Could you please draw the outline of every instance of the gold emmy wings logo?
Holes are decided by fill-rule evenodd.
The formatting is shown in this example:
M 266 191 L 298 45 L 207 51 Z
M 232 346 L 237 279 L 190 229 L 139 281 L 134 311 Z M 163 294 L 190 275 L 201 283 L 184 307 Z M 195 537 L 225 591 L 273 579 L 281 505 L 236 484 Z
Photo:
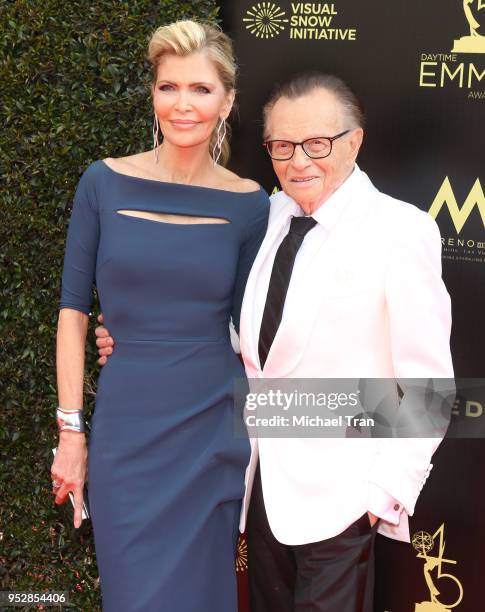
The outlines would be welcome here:
M 465 19 L 465 35 L 453 41 L 452 50 L 448 52 L 421 52 L 419 79 L 419 87 L 429 88 L 446 89 L 454 87 L 459 91 L 466 93 L 468 100 L 485 100 L 485 91 L 483 87 L 485 80 L 485 69 L 483 69 L 481 59 L 483 55 L 477 58 L 477 54 L 485 54 L 485 25 L 480 23 L 485 15 L 482 11 L 485 7 L 485 0 L 455 0 L 462 5 Z M 466 57 L 472 53 L 476 57 Z M 464 26 L 458 25 L 460 29 Z
M 246 13 L 246 15 L 242 20 L 248 30 L 258 38 L 272 38 L 280 34 L 285 28 L 285 23 L 288 23 L 285 12 L 278 7 L 275 3 L 269 2 L 260 2 L 251 7 Z
M 485 196 L 479 179 L 477 178 L 474 184 L 461 208 L 459 208 L 455 195 L 448 177 L 446 177 L 441 186 L 428 212 L 435 220 L 445 203 L 450 215 L 457 233 L 459 234 L 473 209 L 476 205 L 478 207 L 484 227 L 485 229 Z
M 463 598 L 463 589 L 462 585 L 456 576 L 443 572 L 443 565 L 446 564 L 456 565 L 458 561 L 444 558 L 445 547 L 444 534 L 444 524 L 442 524 L 438 530 L 432 535 L 426 532 L 422 531 L 415 533 L 412 539 L 412 545 L 417 552 L 417 559 L 424 559 L 423 572 L 425 581 L 429 591 L 430 599 L 419 603 L 415 604 L 414 612 L 449 612 L 458 606 L 461 602 Z M 452 588 L 456 593 L 456 599 L 450 603 L 445 603 L 439 600 L 440 591 L 434 582 L 432 572 L 436 569 L 436 581 L 446 581 L 454 583 Z M 437 537 L 439 537 L 439 543 L 434 555 L 429 554 L 435 547 Z
M 463 9 L 469 25 L 469 35 L 464 36 L 454 41 L 452 52 L 461 53 L 485 53 L 485 36 L 477 32 L 480 27 L 480 23 L 475 19 L 474 11 L 479 11 L 485 8 L 485 0 L 463 0 Z

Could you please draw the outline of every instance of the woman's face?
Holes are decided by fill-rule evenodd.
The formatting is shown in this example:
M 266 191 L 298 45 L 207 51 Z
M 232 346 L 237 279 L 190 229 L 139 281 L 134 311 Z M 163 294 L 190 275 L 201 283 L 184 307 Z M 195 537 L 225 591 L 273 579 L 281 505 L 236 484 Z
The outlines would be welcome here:
M 212 133 L 220 118 L 227 118 L 234 99 L 234 91 L 227 92 L 224 87 L 213 64 L 204 50 L 184 57 L 173 55 L 166 55 L 159 63 L 156 82 L 152 88 L 154 109 L 159 121 L 164 140 L 176 146 L 186 148 L 208 143 Z

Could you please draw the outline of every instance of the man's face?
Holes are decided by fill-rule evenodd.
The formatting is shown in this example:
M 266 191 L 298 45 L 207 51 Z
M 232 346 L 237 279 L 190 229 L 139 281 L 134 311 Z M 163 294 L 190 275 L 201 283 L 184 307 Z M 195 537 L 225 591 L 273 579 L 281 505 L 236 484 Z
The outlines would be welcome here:
M 363 133 L 362 128 L 356 128 L 333 142 L 331 155 L 322 159 L 313 159 L 307 156 L 300 146 L 296 147 L 292 159 L 285 161 L 272 160 L 274 170 L 284 192 L 298 203 L 306 214 L 311 214 L 324 203 L 351 173 L 362 141 Z M 317 137 L 332 137 L 351 127 L 349 122 L 341 105 L 333 94 L 323 89 L 319 89 L 297 99 L 280 98 L 270 112 L 266 128 L 266 140 L 285 140 L 298 142 Z

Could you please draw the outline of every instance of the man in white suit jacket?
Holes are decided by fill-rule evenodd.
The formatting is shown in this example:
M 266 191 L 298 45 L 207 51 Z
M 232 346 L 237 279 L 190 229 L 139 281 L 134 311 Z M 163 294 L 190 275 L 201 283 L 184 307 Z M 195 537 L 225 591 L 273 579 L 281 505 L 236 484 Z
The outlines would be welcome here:
M 250 273 L 243 302 L 240 330 L 241 348 L 248 378 L 453 378 L 449 341 L 451 324 L 450 299 L 441 278 L 441 239 L 436 223 L 427 213 L 379 192 L 355 162 L 363 137 L 363 117 L 357 98 L 339 78 L 315 74 L 298 76 L 277 89 L 265 108 L 265 142 L 283 191 L 272 196 L 270 219 L 266 236 Z M 353 612 L 372 610 L 370 568 L 375 531 L 409 542 L 408 515 L 412 516 L 419 493 L 432 467 L 430 461 L 440 438 L 365 439 L 261 438 L 252 440 L 252 453 L 246 476 L 247 493 L 244 500 L 240 528 L 248 534 L 251 612 L 282 612 L 314 610 L 329 612 Z M 279 328 L 263 364 L 257 347 L 275 256 L 293 217 L 312 215 L 316 222 L 296 255 Z

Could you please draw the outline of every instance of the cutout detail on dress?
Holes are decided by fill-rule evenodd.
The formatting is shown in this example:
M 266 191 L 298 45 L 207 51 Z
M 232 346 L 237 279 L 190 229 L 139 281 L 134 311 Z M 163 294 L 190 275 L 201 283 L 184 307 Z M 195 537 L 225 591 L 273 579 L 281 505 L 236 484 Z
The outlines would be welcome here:
M 228 219 L 217 217 L 198 216 L 192 215 L 186 215 L 169 213 L 134 210 L 124 209 L 120 209 L 115 212 L 122 215 L 154 221 L 164 223 L 188 225 L 205 224 L 227 224 L 231 222 Z

